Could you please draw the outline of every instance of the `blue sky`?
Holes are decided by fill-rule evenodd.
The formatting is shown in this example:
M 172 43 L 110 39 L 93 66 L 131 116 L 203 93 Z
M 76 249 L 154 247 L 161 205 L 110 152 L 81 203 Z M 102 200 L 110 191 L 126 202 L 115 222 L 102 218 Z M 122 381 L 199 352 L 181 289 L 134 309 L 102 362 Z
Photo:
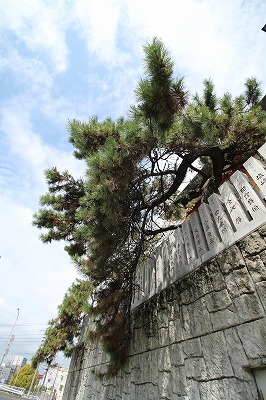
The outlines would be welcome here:
M 201 92 L 203 79 L 212 77 L 219 95 L 230 90 L 235 96 L 243 91 L 243 84 L 247 77 L 256 77 L 261 81 L 263 92 L 266 93 L 266 71 L 265 67 L 266 35 L 261 29 L 266 22 L 266 4 L 264 0 L 185 0 L 163 0 L 165 2 L 146 0 L 25 0 L 0 0 L 0 142 L 0 310 L 0 354 L 19 307 L 20 313 L 10 354 L 26 355 L 29 359 L 37 347 L 47 322 L 57 314 L 57 306 L 62 300 L 65 292 L 76 276 L 76 271 L 63 250 L 63 244 L 43 245 L 39 239 L 40 232 L 31 225 L 33 213 L 38 210 L 38 199 L 46 190 L 43 171 L 55 165 L 61 170 L 67 169 L 76 177 L 84 175 L 84 164 L 72 158 L 72 149 L 68 141 L 66 126 L 69 119 L 76 118 L 84 121 L 96 114 L 100 118 L 126 116 L 129 104 L 134 102 L 134 89 L 142 73 L 143 45 L 154 36 L 161 38 L 170 51 L 175 62 L 176 76 L 184 76 L 188 90 L 192 93 Z

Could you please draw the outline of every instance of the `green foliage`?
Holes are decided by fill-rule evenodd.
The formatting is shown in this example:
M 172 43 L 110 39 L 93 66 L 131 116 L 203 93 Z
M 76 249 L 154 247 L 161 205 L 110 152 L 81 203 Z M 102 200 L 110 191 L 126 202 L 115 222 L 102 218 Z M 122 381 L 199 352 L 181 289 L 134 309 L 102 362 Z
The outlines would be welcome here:
M 131 109 L 130 118 L 113 121 L 109 118 L 101 123 L 95 116 L 85 123 L 74 120 L 69 122 L 68 129 L 75 157 L 86 161 L 87 169 L 84 179 L 76 180 L 67 172 L 61 173 L 54 168 L 46 172 L 48 193 L 41 198 L 41 209 L 34 215 L 34 224 L 47 231 L 41 235 L 43 242 L 63 239 L 68 243 L 66 250 L 72 258 L 90 288 L 85 290 L 76 307 L 69 307 L 66 300 L 59 309 L 59 316 L 51 322 L 44 342 L 34 358 L 35 364 L 41 360 L 51 361 L 58 350 L 68 351 L 79 332 L 84 309 L 81 302 L 86 303 L 91 287 L 97 288 L 93 293 L 93 301 L 90 311 L 97 327 L 91 334 L 91 339 L 100 340 L 111 356 L 110 372 L 115 373 L 126 357 L 130 334 L 130 304 L 136 267 L 165 232 L 175 228 L 186 209 L 216 190 L 222 181 L 225 173 L 229 173 L 240 165 L 264 142 L 266 134 L 266 116 L 259 104 L 260 96 L 260 86 L 254 78 L 246 80 L 244 93 L 236 98 L 227 93 L 219 99 L 215 93 L 215 87 L 210 79 L 203 81 L 203 96 L 197 94 L 190 101 L 182 78 L 175 79 L 170 54 L 161 41 L 156 38 L 144 46 L 146 77 L 141 80 L 136 90 L 136 103 Z M 198 173 L 193 185 L 181 190 L 184 180 L 192 169 Z M 197 159 L 201 166 L 196 168 L 194 163 Z M 72 296 L 77 297 L 78 288 Z
M 18 373 L 14 374 L 11 378 L 10 383 L 10 385 L 14 385 L 18 387 L 25 388 L 27 391 L 30 387 L 31 383 L 34 376 L 35 370 L 30 364 L 26 364 L 20 369 Z M 35 378 L 34 385 L 36 384 L 37 380 L 37 373 Z
M 137 102 L 137 106 L 132 108 L 132 114 L 134 118 L 144 119 L 144 123 L 154 132 L 156 130 L 161 134 L 171 127 L 175 114 L 184 107 L 187 102 L 188 94 L 184 87 L 183 78 L 173 79 L 173 63 L 168 51 L 160 40 L 154 38 L 151 44 L 149 43 L 144 47 L 145 57 L 145 65 L 146 79 L 141 80 L 135 92 Z
M 92 286 L 90 282 L 85 280 L 77 280 L 68 290 L 64 297 L 62 304 L 58 308 L 58 316 L 49 322 L 49 326 L 45 332 L 44 338 L 43 342 L 32 359 L 32 365 L 36 368 L 39 363 L 45 361 L 49 366 L 58 352 L 59 351 L 63 351 L 66 356 L 70 356 L 72 351 L 75 339 L 79 336 L 82 321 L 84 313 L 88 311 L 89 306 L 87 303 L 88 299 L 91 295 L 92 291 Z

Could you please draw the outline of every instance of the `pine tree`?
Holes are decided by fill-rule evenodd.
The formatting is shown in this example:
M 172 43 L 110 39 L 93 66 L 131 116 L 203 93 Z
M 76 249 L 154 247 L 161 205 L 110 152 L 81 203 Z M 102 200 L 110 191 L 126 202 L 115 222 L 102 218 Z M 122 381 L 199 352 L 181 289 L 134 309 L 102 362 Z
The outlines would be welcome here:
M 129 117 L 113 121 L 110 117 L 101 122 L 95 116 L 86 123 L 75 120 L 69 122 L 69 139 L 74 148 L 74 156 L 85 161 L 87 165 L 86 176 L 76 181 L 68 172 L 60 173 L 55 167 L 45 173 L 49 192 L 41 198 L 41 209 L 34 215 L 34 224 L 47 231 L 41 236 L 43 241 L 64 240 L 68 243 L 66 249 L 87 281 L 96 288 L 90 312 L 95 316 L 96 328 L 91 337 L 102 342 L 106 350 L 110 352 L 113 362 L 109 367 L 114 373 L 126 356 L 130 335 L 130 305 L 136 268 L 164 233 L 176 228 L 179 219 L 185 217 L 187 209 L 217 190 L 225 175 L 235 170 L 264 142 L 266 131 L 266 116 L 259 103 L 261 94 L 259 85 L 254 78 L 246 80 L 244 93 L 235 98 L 227 92 L 221 99 L 216 96 L 213 82 L 209 79 L 203 82 L 203 96 L 197 94 L 190 99 L 182 78 L 175 79 L 173 75 L 173 64 L 170 54 L 161 41 L 156 38 L 144 46 L 146 77 L 140 81 L 136 90 L 136 104 L 130 107 Z M 183 190 L 183 183 L 190 171 L 198 173 L 193 186 Z M 55 349 L 63 349 L 67 342 L 62 345 L 54 347 L 49 354 L 53 359 Z M 45 353 L 39 352 L 37 358 L 41 359 L 49 353 L 46 347 Z M 57 323 L 52 322 L 53 329 L 58 329 Z
M 79 336 L 83 317 L 85 312 L 88 312 L 87 301 L 90 297 L 92 292 L 92 284 L 87 280 L 76 280 L 68 290 L 64 297 L 62 304 L 58 306 L 58 313 L 57 317 L 49 322 L 49 325 L 45 332 L 43 341 L 40 347 L 39 347 L 32 360 L 33 367 L 36 368 L 40 362 L 45 362 L 50 366 L 54 358 L 59 351 L 63 351 L 68 358 L 71 355 L 76 338 Z

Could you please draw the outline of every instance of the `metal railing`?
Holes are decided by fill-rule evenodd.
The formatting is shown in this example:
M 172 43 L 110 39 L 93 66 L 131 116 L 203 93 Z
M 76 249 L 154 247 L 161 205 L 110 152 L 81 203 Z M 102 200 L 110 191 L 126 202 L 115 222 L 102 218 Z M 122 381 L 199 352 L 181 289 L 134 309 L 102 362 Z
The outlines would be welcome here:
M 0 384 L 0 390 L 2 390 L 6 392 L 22 396 L 23 395 L 25 394 L 25 389 L 20 387 L 13 386 L 5 384 Z

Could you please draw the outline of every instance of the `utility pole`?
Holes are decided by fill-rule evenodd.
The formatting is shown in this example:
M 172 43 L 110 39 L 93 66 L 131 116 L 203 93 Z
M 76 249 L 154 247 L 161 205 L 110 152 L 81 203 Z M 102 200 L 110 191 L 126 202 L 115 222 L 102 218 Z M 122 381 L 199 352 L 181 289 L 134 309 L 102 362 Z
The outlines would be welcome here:
M 28 398 L 32 390 L 34 383 L 38 370 L 38 365 L 37 365 L 34 375 L 32 379 L 30 387 L 27 394 L 27 396 Z
M 57 366 L 57 369 L 56 376 L 55 376 L 51 390 L 51 392 L 49 400 L 52 400 L 55 389 L 54 390 L 55 384 L 59 370 Z
M 8 340 L 5 346 L 4 350 L 2 354 L 2 358 L 1 363 L 1 365 L 4 359 L 7 355 L 14 340 L 15 336 L 13 335 L 12 335 L 11 336 Z
M 40 390 L 41 391 L 40 396 L 41 400 L 43 396 L 43 389 L 45 382 L 50 366 L 50 364 L 48 364 L 46 370 L 45 374 L 43 378 Z
M 3 352 L 1 356 L 0 366 L 2 365 L 3 361 L 6 356 L 7 355 L 12 343 L 13 343 L 14 338 L 13 331 L 17 322 L 19 315 L 19 308 L 17 308 L 17 316 L 15 321 L 13 325 L 10 333 L 5 346 Z

